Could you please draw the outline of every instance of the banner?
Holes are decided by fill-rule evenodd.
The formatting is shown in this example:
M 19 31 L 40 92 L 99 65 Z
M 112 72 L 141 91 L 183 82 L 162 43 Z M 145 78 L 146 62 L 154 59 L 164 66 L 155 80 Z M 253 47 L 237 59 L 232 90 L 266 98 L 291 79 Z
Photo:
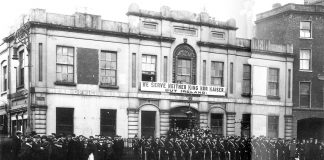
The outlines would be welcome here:
M 161 82 L 156 82 L 142 81 L 141 83 L 140 90 L 143 91 L 163 92 L 173 93 L 186 94 L 206 95 L 225 96 L 225 87 L 213 86 L 198 85 L 186 84 L 171 83 Z

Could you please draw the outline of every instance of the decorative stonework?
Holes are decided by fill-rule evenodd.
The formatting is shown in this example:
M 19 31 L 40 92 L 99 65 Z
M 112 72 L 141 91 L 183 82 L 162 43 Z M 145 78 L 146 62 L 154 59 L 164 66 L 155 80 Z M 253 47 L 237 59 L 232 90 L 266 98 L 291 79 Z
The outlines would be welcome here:
M 189 45 L 185 43 L 184 43 L 177 46 L 174 51 L 173 58 L 173 82 L 176 83 L 175 81 L 176 81 L 177 70 L 176 68 L 177 64 L 177 60 L 181 58 L 191 60 L 191 65 L 192 63 L 191 70 L 191 80 L 192 84 L 195 84 L 196 82 L 196 53 L 194 49 Z

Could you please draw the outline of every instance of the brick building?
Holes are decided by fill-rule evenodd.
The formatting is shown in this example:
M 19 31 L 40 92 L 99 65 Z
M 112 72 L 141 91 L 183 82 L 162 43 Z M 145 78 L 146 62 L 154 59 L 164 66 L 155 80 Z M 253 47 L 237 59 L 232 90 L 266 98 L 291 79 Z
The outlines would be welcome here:
M 283 6 L 279 6 L 271 10 L 257 15 L 256 26 L 256 38 L 264 38 L 279 43 L 289 43 L 294 45 L 294 55 L 293 84 L 293 129 L 293 137 L 303 138 L 316 137 L 324 140 L 324 107 L 323 101 L 324 59 L 324 54 L 322 53 L 324 49 L 324 27 L 324 11 L 323 0 L 305 0 L 305 4 L 288 4 Z
M 236 38 L 236 21 L 231 19 L 226 22 L 216 21 L 206 13 L 195 14 L 185 11 L 177 11 L 163 6 L 159 12 L 142 10 L 135 3 L 129 7 L 127 23 L 104 20 L 100 16 L 82 13 L 67 15 L 49 13 L 41 9 L 34 9 L 16 32 L 5 38 L 0 57 L 1 65 L 1 97 L 8 101 L 0 111 L 5 120 L 2 124 L 11 134 L 18 130 L 33 130 L 40 134 L 61 133 L 61 132 L 88 135 L 112 135 L 117 134 L 123 137 L 132 137 L 136 134 L 157 136 L 165 135 L 170 128 L 210 127 L 215 134 L 226 136 L 231 135 L 263 135 L 273 137 L 290 137 L 288 127 L 292 125 L 287 119 L 292 115 L 290 91 L 292 64 L 292 45 L 284 45 L 274 44 L 264 40 Z

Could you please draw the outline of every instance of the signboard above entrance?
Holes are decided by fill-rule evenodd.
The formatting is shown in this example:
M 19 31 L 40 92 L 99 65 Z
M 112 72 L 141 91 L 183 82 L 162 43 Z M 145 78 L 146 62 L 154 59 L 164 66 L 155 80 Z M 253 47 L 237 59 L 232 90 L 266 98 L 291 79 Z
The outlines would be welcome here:
M 145 91 L 164 92 L 173 93 L 188 94 L 207 95 L 225 96 L 225 87 L 213 86 L 197 85 L 185 84 L 171 83 L 161 82 L 157 82 L 141 81 L 141 88 L 140 86 L 141 91 Z

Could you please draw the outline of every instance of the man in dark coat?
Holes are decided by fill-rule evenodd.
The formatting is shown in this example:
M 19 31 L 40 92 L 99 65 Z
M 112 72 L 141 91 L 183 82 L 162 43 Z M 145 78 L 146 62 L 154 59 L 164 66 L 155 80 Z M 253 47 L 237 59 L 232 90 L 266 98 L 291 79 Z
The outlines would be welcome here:
M 21 142 L 22 144 L 21 138 L 22 132 L 20 131 L 16 131 L 16 135 L 12 137 L 12 159 L 14 160 L 18 160 L 18 154 L 20 153 L 21 147 Z

